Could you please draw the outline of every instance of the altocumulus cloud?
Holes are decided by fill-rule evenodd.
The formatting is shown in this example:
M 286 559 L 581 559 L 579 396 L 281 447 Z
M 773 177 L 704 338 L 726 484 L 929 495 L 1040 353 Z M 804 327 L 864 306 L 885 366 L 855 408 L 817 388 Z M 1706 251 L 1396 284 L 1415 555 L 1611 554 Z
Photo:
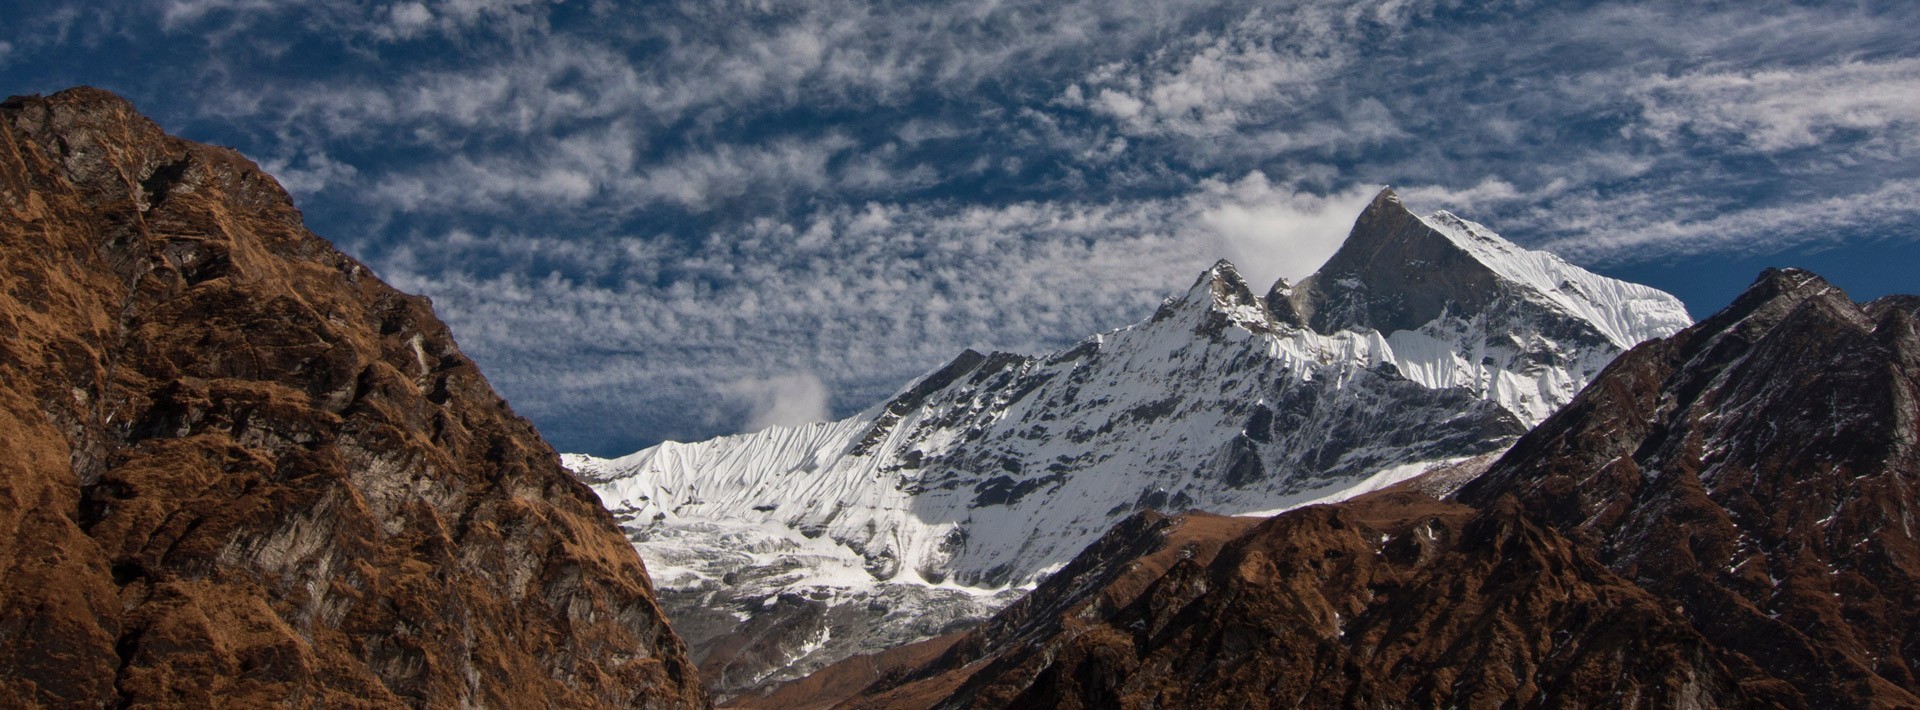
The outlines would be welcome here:
M 58 0 L 0 14 L 0 74 L 14 91 L 46 91 L 86 82 L 120 91 L 178 133 L 243 149 L 294 191 L 311 225 L 403 288 L 427 294 L 499 388 L 563 448 L 615 454 L 643 444 L 844 415 L 871 405 L 964 348 L 1043 351 L 1143 317 L 1214 258 L 1231 257 L 1256 281 L 1304 276 L 1336 248 L 1355 212 L 1384 183 L 1421 209 L 1452 209 L 1526 242 L 1626 276 L 1649 264 L 1692 264 L 1709 271 L 1728 258 L 1808 250 L 1850 254 L 1912 239 L 1920 220 L 1920 48 L 1911 43 L 1912 3 L 1571 3 L 1318 0 L 973 0 L 874 4 L 845 0 L 666 2 L 455 0 L 268 2 L 264 0 L 156 0 L 108 5 Z
M 695 243 L 632 238 L 593 245 L 563 236 L 454 231 L 414 237 L 378 264 L 380 271 L 403 288 L 438 294 L 437 308 L 498 377 L 539 379 L 548 395 L 518 405 L 533 417 L 599 422 L 609 429 L 682 426 L 663 435 L 677 437 L 750 425 L 738 403 L 746 383 L 771 382 L 793 372 L 810 373 L 831 387 L 834 413 L 871 404 L 965 347 L 1036 351 L 1129 322 L 1181 287 L 1226 248 L 1268 255 L 1247 261 L 1250 278 L 1298 277 L 1319 265 L 1377 186 L 1367 186 L 1329 197 L 1294 191 L 1255 172 L 1232 181 L 1211 181 L 1191 194 L 1163 199 L 1097 203 L 1046 201 L 987 207 L 949 203 L 836 205 L 786 220 L 759 219 Z M 710 404 L 706 420 L 621 406 L 633 391 Z M 535 278 L 494 264 L 543 263 L 552 268 Z M 555 359 L 581 365 L 553 373 Z

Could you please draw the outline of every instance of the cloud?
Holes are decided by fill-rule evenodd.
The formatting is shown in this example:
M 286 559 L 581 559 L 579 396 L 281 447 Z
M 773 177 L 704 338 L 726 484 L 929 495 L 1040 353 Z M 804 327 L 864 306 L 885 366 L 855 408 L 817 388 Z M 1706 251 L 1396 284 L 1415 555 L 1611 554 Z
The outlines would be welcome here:
M 1255 8 L 1218 35 L 1204 32 L 1161 49 L 1141 61 L 1112 63 L 1101 67 L 1085 77 L 1086 90 L 1073 84 L 1057 99 L 1065 105 L 1079 105 L 1083 94 L 1093 97 L 1083 102 L 1094 111 L 1118 119 L 1130 134 L 1168 134 L 1193 138 L 1222 136 L 1246 125 L 1261 125 L 1278 112 L 1287 112 L 1302 104 L 1324 102 L 1328 80 L 1347 68 L 1359 55 L 1358 47 L 1371 35 L 1391 31 L 1411 17 L 1415 3 L 1393 3 L 1366 14 L 1347 2 L 1305 2 Z M 1376 101 L 1362 110 L 1378 111 L 1384 108 Z
M 737 379 L 720 385 L 717 389 L 724 395 L 742 402 L 749 412 L 743 432 L 757 431 L 773 426 L 795 426 L 806 423 L 826 421 L 831 418 L 830 393 L 826 385 L 819 377 L 809 373 L 796 373 L 764 378 Z
M 271 0 L 165 0 L 159 4 L 162 28 L 172 31 L 216 14 L 237 14 L 275 12 L 287 9 L 285 5 Z
M 545 136 L 566 128 L 623 123 L 634 126 L 636 118 L 651 115 L 646 107 L 657 95 L 623 52 L 592 41 L 551 37 L 522 50 L 477 57 L 454 68 L 430 68 L 384 72 L 368 77 L 330 77 L 325 80 L 293 79 L 262 86 L 241 82 L 212 88 L 203 109 L 207 114 L 286 128 L 269 138 L 295 142 L 299 148 L 340 142 L 378 140 L 393 146 L 421 145 L 449 152 L 493 152 L 504 142 Z
M 406 2 L 391 6 L 391 23 L 377 33 L 384 37 L 395 39 L 403 39 L 415 36 L 430 27 L 435 19 L 434 13 L 420 2 Z
M 311 0 L 295 3 L 272 0 L 155 0 L 147 10 L 156 15 L 161 31 L 174 35 L 192 34 L 209 44 L 225 47 L 251 30 L 291 21 L 297 28 L 346 44 L 370 38 L 382 42 L 414 41 L 430 35 L 455 37 L 474 32 L 507 37 L 525 37 L 543 30 L 551 0 L 417 0 L 395 4 L 358 2 L 354 0 Z M 146 17 L 130 17 L 130 22 L 151 21 Z
M 748 403 L 719 389 L 807 374 L 820 382 L 835 413 L 874 402 L 965 347 L 1037 352 L 1139 319 L 1216 257 L 1232 258 L 1254 281 L 1302 277 L 1332 252 L 1377 184 L 1390 184 L 1421 210 L 1454 209 L 1517 240 L 1603 265 L 1903 238 L 1919 220 L 1909 192 L 1919 185 L 1920 56 L 1901 6 L 1879 3 L 1617 4 L 1202 0 L 981 0 L 879 4 L 840 0 L 623 3 L 532 0 L 314 0 L 150 0 L 118 4 L 59 3 L 0 32 L 0 75 L 33 91 L 50 82 L 106 84 L 189 138 L 239 147 L 296 193 L 308 222 L 403 288 L 427 293 L 498 387 L 563 444 L 615 454 L 622 445 L 737 431 Z
M 593 203 L 626 214 L 657 204 L 673 205 L 698 213 L 735 199 L 750 197 L 777 201 L 790 194 L 818 191 L 836 185 L 865 189 L 895 188 L 932 182 L 930 168 L 895 173 L 887 163 L 888 150 L 863 154 L 836 169 L 834 160 L 856 146 L 849 137 L 833 133 L 809 137 L 779 137 L 754 145 L 719 144 L 687 150 L 656 161 L 642 162 L 643 137 L 627 123 L 617 122 L 601 129 L 558 138 L 539 138 L 513 153 L 473 156 L 457 155 L 386 174 L 372 197 L 395 208 L 410 211 L 461 212 L 516 212 L 530 206 L 542 210 Z
M 298 197 L 317 193 L 333 185 L 351 182 L 359 172 L 354 166 L 334 160 L 322 151 L 290 159 L 271 159 L 261 161 L 261 167 L 276 178 L 283 188 Z
M 1920 57 L 1880 61 L 1850 61 L 1817 66 L 1745 71 L 1699 71 L 1649 77 L 1634 92 L 1643 107 L 1638 128 L 1665 144 L 1689 143 L 1702 140 L 1727 140 L 1744 149 L 1770 153 L 1822 145 L 1842 132 L 1870 133 L 1869 144 L 1920 148 Z
M 1473 186 L 1462 189 L 1452 189 L 1438 185 L 1422 185 L 1397 189 L 1397 194 L 1407 203 L 1425 206 L 1434 205 L 1438 209 L 1460 212 L 1472 211 L 1476 208 L 1511 202 L 1518 200 L 1537 198 L 1537 194 L 1524 193 L 1506 180 L 1489 175 Z M 1563 181 L 1548 186 L 1544 191 L 1551 192 L 1565 186 Z
M 1381 187 L 1358 185 L 1334 194 L 1321 195 L 1273 185 L 1263 173 L 1253 172 L 1232 183 L 1214 180 L 1205 181 L 1198 221 L 1219 237 L 1221 247 L 1256 288 L 1268 286 L 1281 277 L 1295 283 L 1319 268 L 1343 243 L 1355 219 Z
M 1603 263 L 1642 262 L 1684 255 L 1715 254 L 1746 256 L 1772 253 L 1809 244 L 1836 243 L 1886 224 L 1920 224 L 1920 180 L 1891 181 L 1863 191 L 1773 205 L 1731 208 L 1708 200 L 1667 206 L 1634 199 L 1612 200 L 1587 197 L 1557 203 L 1565 217 L 1583 224 L 1580 235 L 1546 242 L 1543 247 L 1579 260 Z M 1885 235 L 1880 238 L 1914 238 Z

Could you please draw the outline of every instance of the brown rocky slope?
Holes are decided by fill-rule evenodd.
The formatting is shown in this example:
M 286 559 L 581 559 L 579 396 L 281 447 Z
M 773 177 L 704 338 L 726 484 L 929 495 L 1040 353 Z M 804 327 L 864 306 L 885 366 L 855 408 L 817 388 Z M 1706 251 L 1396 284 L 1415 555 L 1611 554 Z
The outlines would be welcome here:
M 514 415 L 456 346 L 426 300 L 396 292 L 302 226 L 301 216 L 275 181 L 236 153 L 172 138 L 111 93 L 76 88 L 50 97 L 13 98 L 0 105 L 0 469 L 0 705 L 675 707 L 707 704 L 692 665 L 655 604 L 645 567 L 590 491 L 571 479 L 530 424 Z
M 1920 506 L 1920 300 L 1898 296 L 1860 305 L 1811 272 L 1769 270 L 1728 308 L 1682 334 L 1635 349 L 1615 362 L 1607 377 L 1516 445 L 1512 452 L 1457 497 L 1477 506 L 1508 498 L 1579 543 L 1616 572 L 1676 605 L 1694 628 L 1718 646 L 1739 650 L 1759 673 L 1793 687 L 1793 696 L 1815 706 L 1920 705 L 1920 542 L 1914 522 Z
M 1912 529 L 1920 467 L 1920 298 L 1893 297 L 1862 305 L 1805 271 L 1769 271 L 1729 308 L 1670 339 L 1645 344 L 1622 356 L 1581 395 L 1445 501 L 1426 494 L 1420 481 L 1336 505 L 1312 507 L 1272 518 L 1207 553 L 1178 560 L 1120 606 L 1058 604 L 1087 594 L 1085 585 L 1044 586 L 1009 611 L 1047 609 L 1045 624 L 1002 615 L 918 666 L 890 669 L 862 688 L 819 696 L 824 706 L 865 707 L 1920 707 L 1914 659 L 1920 658 L 1920 545 Z M 1130 568 L 1118 529 L 1073 564 L 1081 568 Z M 999 627 L 1040 632 L 996 636 L 999 646 L 972 644 Z M 805 700 L 784 689 L 775 696 L 798 708 Z

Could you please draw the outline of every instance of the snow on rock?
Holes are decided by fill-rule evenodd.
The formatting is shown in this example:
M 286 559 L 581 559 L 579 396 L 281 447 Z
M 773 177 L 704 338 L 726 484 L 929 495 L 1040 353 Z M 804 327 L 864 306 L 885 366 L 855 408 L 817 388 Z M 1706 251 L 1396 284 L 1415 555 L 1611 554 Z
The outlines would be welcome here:
M 886 611 L 838 624 L 871 624 L 897 609 L 889 600 L 989 612 L 1062 565 L 1119 520 L 1142 508 L 1270 515 L 1300 505 L 1340 500 L 1448 463 L 1500 449 L 1566 402 L 1617 354 L 1641 340 L 1666 336 L 1690 323 L 1678 300 L 1657 290 L 1598 276 L 1546 253 L 1523 249 L 1448 213 L 1416 218 L 1388 191 L 1374 201 L 1328 266 L 1296 286 L 1278 283 L 1263 299 L 1223 260 L 1147 320 L 1042 356 L 967 352 L 880 405 L 842 421 L 777 428 L 690 444 L 670 442 L 613 460 L 569 454 L 565 460 L 625 523 L 669 600 L 738 609 L 741 616 L 782 595 L 829 600 L 807 623 L 828 623 L 838 606 L 877 605 Z M 732 657 L 742 672 L 719 679 L 721 694 L 796 675 L 847 654 L 882 647 L 854 629 L 809 629 L 751 663 Z M 735 648 L 682 626 L 697 651 Z M 892 626 L 892 636 L 929 636 L 941 631 L 909 624 Z M 717 622 L 717 639 L 738 634 Z

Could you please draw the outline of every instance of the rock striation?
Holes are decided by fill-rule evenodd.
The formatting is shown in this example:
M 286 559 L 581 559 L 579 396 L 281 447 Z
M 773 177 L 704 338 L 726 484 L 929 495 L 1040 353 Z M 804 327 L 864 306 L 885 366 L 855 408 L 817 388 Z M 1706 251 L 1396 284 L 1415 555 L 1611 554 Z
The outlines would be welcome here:
M 397 292 L 303 227 L 300 214 L 274 180 L 235 152 L 173 138 L 107 91 L 83 88 L 0 103 L 0 433 L 0 705 L 169 706 L 699 707 L 708 702 L 693 666 L 655 603 L 648 572 L 589 489 L 573 480 L 529 423 L 513 414 L 456 345 L 425 299 Z
M 1135 544 L 1142 521 L 1116 527 L 1067 569 L 1124 569 L 1149 580 L 1093 575 L 1050 581 L 985 624 L 952 639 L 931 660 L 891 667 L 857 690 L 795 684 L 774 691 L 790 707 L 1444 707 L 1920 707 L 1915 678 L 1920 541 L 1913 530 L 1920 434 L 1920 299 L 1896 296 L 1861 305 L 1811 273 L 1768 271 L 1727 309 L 1669 338 L 1646 343 L 1623 355 L 1565 408 L 1535 428 L 1481 474 L 1450 470 L 1344 502 L 1288 512 L 1165 567 Z

